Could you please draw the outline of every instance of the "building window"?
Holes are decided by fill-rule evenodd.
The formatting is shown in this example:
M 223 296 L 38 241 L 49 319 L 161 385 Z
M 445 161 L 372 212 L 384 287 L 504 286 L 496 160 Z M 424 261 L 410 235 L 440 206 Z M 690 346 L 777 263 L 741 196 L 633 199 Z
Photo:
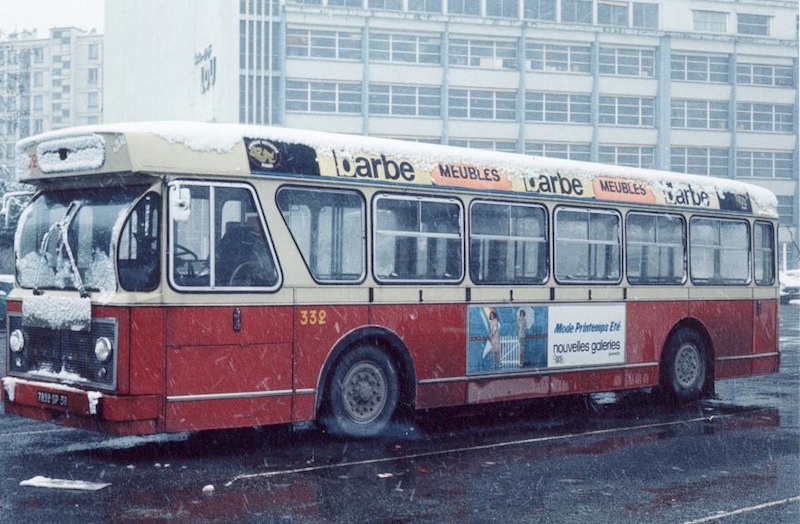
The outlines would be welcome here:
M 314 82 L 302 81 L 288 81 L 286 91 L 286 107 L 288 111 L 335 113 L 360 114 L 362 109 L 361 100 L 361 85 L 357 83 Z
M 658 29 L 658 4 L 633 2 L 633 22 L 632 26 L 635 28 L 652 29 Z
M 591 74 L 591 51 L 590 46 L 576 45 L 564 45 L 528 42 L 526 46 L 526 63 L 529 70 L 536 71 L 582 73 Z
M 501 120 L 516 120 L 516 91 L 499 91 L 472 89 L 451 89 L 449 96 L 449 116 L 453 118 L 467 118 Z
M 92 68 L 88 69 L 88 78 L 87 80 L 89 85 L 94 85 L 98 84 L 99 74 L 99 70 L 96 68 Z
M 729 111 L 729 103 L 716 101 L 672 99 L 671 104 L 671 125 L 673 128 L 694 129 L 710 129 L 721 130 L 728 129 Z
M 486 0 L 486 13 L 488 17 L 511 18 L 517 19 L 519 16 L 519 5 L 518 0 Z
M 598 123 L 602 125 L 614 125 L 627 126 L 650 127 L 654 126 L 655 102 L 653 98 L 631 97 L 601 96 L 599 104 Z
M 327 58 L 357 60 L 361 60 L 361 33 L 355 32 L 324 31 L 301 29 L 287 29 L 286 38 L 286 53 L 288 57 L 319 58 Z
M 597 5 L 597 21 L 598 25 L 604 25 L 622 27 L 628 27 L 628 1 L 599 1 Z
M 382 10 L 403 11 L 403 4 L 402 0 L 368 0 L 368 7 L 371 9 Z
M 362 0 L 328 0 L 328 6 L 344 7 L 359 8 L 357 9 L 363 8 L 363 4 Z
M 449 49 L 449 65 L 489 68 L 510 68 L 514 69 L 518 67 L 517 42 L 509 41 L 477 40 L 455 39 L 450 40 Z
M 738 84 L 747 85 L 752 85 L 782 87 L 794 87 L 795 74 L 793 66 L 787 66 L 767 64 L 747 63 L 738 63 L 736 80 Z
M 478 149 L 511 153 L 517 153 L 517 142 L 512 140 L 489 140 L 467 139 L 452 139 L 447 143 L 452 146 L 474 149 Z
M 532 122 L 575 123 L 587 124 L 591 122 L 591 100 L 590 95 L 526 91 L 525 120 Z
M 671 150 L 671 167 L 672 171 L 694 174 L 724 177 L 728 177 L 728 150 L 724 148 L 680 147 L 673 147 Z
M 651 49 L 621 48 L 609 47 L 601 47 L 599 53 L 599 73 L 602 75 L 625 76 L 647 77 L 654 78 L 655 70 L 655 51 Z
M 370 48 L 369 52 L 370 60 L 377 61 L 401 63 L 432 64 L 437 65 L 441 63 L 441 41 L 439 37 L 392 33 L 376 32 L 370 32 Z
M 529 155 L 585 161 L 591 161 L 591 144 L 571 143 L 539 142 L 525 142 L 525 153 Z
M 671 60 L 671 80 L 684 81 L 722 83 L 729 83 L 729 78 L 730 62 L 728 56 L 713 56 L 678 54 L 673 54 Z
M 441 100 L 440 87 L 423 87 L 396 85 L 370 84 L 369 107 L 370 114 L 379 115 L 440 117 Z
M 44 59 L 44 49 L 40 47 L 36 47 L 32 49 L 33 61 L 35 63 L 39 64 L 43 63 Z
M 563 22 L 577 23 L 582 24 L 592 24 L 592 8 L 593 10 L 592 0 L 562 0 L 561 15 Z
M 770 32 L 770 17 L 761 15 L 739 13 L 737 16 L 737 33 L 747 35 L 769 36 Z
M 779 221 L 780 225 L 792 227 L 796 224 L 796 210 L 797 208 L 794 197 L 790 196 L 777 196 Z
M 448 14 L 458 14 L 481 15 L 481 0 L 447 0 Z
M 758 103 L 737 103 L 737 130 L 782 133 L 792 133 L 794 129 L 794 106 L 789 105 Z
M 89 60 L 98 60 L 99 58 L 99 44 L 89 44 L 88 49 L 88 56 Z
M 556 20 L 556 0 L 524 0 L 524 7 L 523 18 L 527 20 L 554 21 Z
M 693 27 L 695 31 L 703 32 L 722 33 L 727 33 L 727 13 L 723 12 L 694 10 L 693 13 Z
M 408 0 L 408 11 L 411 12 L 434 13 L 442 13 L 442 0 Z
M 95 110 L 99 108 L 99 93 L 97 92 L 89 92 L 88 95 L 88 100 L 87 104 L 89 109 L 93 109 Z
M 43 95 L 34 95 L 33 98 L 33 110 L 36 112 L 40 112 L 44 110 L 44 99 Z
M 736 156 L 736 177 L 738 178 L 792 179 L 795 172 L 794 163 L 794 156 L 792 152 L 765 151 L 738 150 Z
M 599 162 L 608 164 L 650 169 L 654 168 L 654 147 L 642 146 L 626 146 L 604 145 L 599 147 Z
M 43 85 L 43 72 L 41 71 L 35 71 L 32 76 L 33 80 L 33 87 L 42 87 Z M 0 83 L 0 87 L 2 87 L 2 83 Z

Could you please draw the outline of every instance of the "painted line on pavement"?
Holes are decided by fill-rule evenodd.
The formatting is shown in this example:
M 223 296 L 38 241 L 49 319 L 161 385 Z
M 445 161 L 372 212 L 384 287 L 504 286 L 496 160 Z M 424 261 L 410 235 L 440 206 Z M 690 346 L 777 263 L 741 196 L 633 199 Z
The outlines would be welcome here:
M 343 468 L 347 467 L 385 463 L 438 456 L 532 444 L 567 440 L 580 437 L 595 436 L 652 429 L 665 428 L 693 423 L 706 422 L 723 418 L 734 418 L 741 414 L 729 414 L 660 423 L 631 426 L 620 428 L 614 428 L 546 437 L 542 437 L 458 448 L 432 451 L 413 454 L 339 463 L 282 470 L 277 470 L 255 473 L 241 474 L 226 483 L 226 487 L 238 481 L 258 479 Z M 750 411 L 749 415 L 758 411 Z
M 797 496 L 774 501 L 730 511 L 722 512 L 703 518 L 684 522 L 683 524 L 701 524 L 714 521 L 725 518 L 738 515 L 782 505 L 789 504 L 795 502 L 800 502 L 800 496 Z

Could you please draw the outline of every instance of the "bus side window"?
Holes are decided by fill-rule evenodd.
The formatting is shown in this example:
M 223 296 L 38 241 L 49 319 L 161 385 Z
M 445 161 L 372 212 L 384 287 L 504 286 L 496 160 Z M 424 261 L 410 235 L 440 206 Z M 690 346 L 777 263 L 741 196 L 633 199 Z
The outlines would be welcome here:
M 694 283 L 715 285 L 728 284 L 747 284 L 750 280 L 750 245 L 749 230 L 747 222 L 739 220 L 704 218 L 696 217 L 691 220 L 690 229 L 691 276 Z
M 619 282 L 621 273 L 621 249 L 620 218 L 617 212 L 569 208 L 558 208 L 555 215 L 556 261 L 556 277 L 559 282 L 566 283 L 606 282 L 615 283 Z
M 470 275 L 475 284 L 541 284 L 548 278 L 548 244 L 546 236 L 546 214 L 543 208 L 537 206 L 482 202 L 475 202 L 470 211 Z
M 756 222 L 754 226 L 754 248 L 755 252 L 754 257 L 754 276 L 757 285 L 773 285 L 775 281 L 775 261 L 774 232 L 772 224 L 763 222 Z
M 218 187 L 215 192 L 215 214 L 218 218 L 215 252 L 215 287 L 271 287 L 277 284 L 278 275 L 272 254 L 270 250 L 264 230 L 250 190 L 242 187 Z
M 129 291 L 151 291 L 157 287 L 161 278 L 160 265 L 160 217 L 161 199 L 159 195 L 154 193 L 148 193 L 137 204 L 129 216 L 123 228 L 119 243 L 118 260 L 119 281 L 122 288 Z
M 279 272 L 251 187 L 238 184 L 215 184 L 181 181 L 181 187 L 190 189 L 191 199 L 186 216 L 171 220 L 171 233 L 172 243 L 170 257 L 172 280 L 177 287 L 194 290 L 204 288 L 219 289 L 234 288 L 273 288 L 279 284 Z
M 360 194 L 354 191 L 341 191 L 326 189 L 287 187 L 278 191 L 277 202 L 282 215 L 310 273 L 315 280 L 322 283 L 331 282 L 357 282 L 363 280 L 366 274 L 365 263 L 366 240 L 365 235 L 365 207 L 363 199 Z
M 383 195 L 375 200 L 374 229 L 375 277 L 380 281 L 459 282 L 463 275 L 463 256 L 462 209 L 460 203 L 451 200 L 393 196 Z
M 626 225 L 627 255 L 627 276 L 630 283 L 635 285 L 672 284 L 679 285 L 686 281 L 685 256 L 686 251 L 685 238 L 685 223 L 682 217 L 675 215 L 662 215 L 632 212 L 628 215 Z

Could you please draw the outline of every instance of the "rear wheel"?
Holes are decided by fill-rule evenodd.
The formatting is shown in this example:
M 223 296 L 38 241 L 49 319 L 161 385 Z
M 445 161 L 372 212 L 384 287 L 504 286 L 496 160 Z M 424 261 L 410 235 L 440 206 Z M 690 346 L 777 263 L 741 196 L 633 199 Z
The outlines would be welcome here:
M 368 346 L 360 346 L 346 354 L 336 366 L 327 389 L 327 407 L 323 422 L 327 430 L 333 434 L 360 437 L 369 437 L 377 435 L 383 431 L 392 419 L 398 406 L 399 390 L 397 371 L 388 356 L 381 350 Z
M 706 380 L 707 358 L 707 351 L 703 340 L 696 331 L 686 328 L 680 328 L 669 340 L 662 360 L 661 385 L 668 399 L 680 403 L 686 403 L 698 400 L 702 395 Z

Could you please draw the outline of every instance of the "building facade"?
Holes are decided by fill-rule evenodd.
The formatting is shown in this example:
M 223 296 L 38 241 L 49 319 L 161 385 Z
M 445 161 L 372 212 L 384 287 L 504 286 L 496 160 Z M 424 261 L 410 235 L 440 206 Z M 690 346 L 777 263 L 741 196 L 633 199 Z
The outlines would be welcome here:
M 778 195 L 781 220 L 782 266 L 796 267 L 800 195 L 798 185 L 798 3 L 792 0 L 255 0 L 205 2 L 144 0 L 134 3 L 108 2 L 106 8 L 106 120 L 182 119 L 267 124 L 381 136 L 735 178 L 766 186 Z
M 40 39 L 34 31 L 0 36 L 0 162 L 1 178 L 13 178 L 15 169 L 14 146 L 19 139 L 46 131 L 77 125 L 100 123 L 102 119 L 103 67 L 103 36 L 95 33 L 69 27 L 51 29 L 49 37 Z

